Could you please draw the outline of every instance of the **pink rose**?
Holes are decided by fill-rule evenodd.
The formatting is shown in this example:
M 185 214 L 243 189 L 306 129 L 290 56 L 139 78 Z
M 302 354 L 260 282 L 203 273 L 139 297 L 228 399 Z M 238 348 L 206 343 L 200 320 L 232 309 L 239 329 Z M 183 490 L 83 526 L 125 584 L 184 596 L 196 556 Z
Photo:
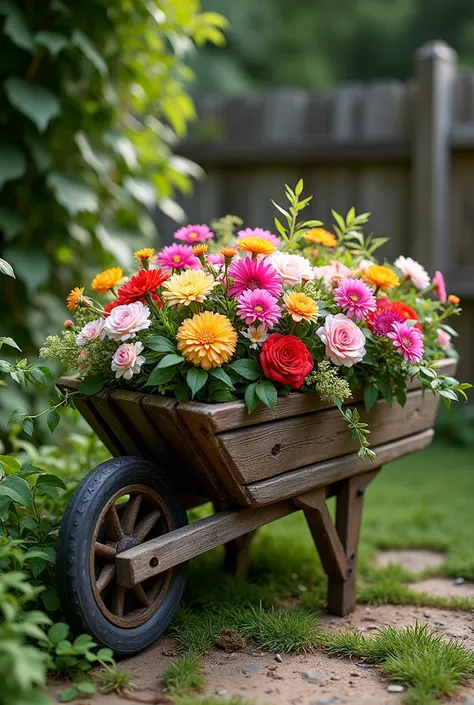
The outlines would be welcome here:
M 118 341 L 124 341 L 135 336 L 137 332 L 150 327 L 151 321 L 149 320 L 150 312 L 149 308 L 142 303 L 138 301 L 130 304 L 117 306 L 111 311 L 105 322 L 104 327 L 105 332 L 108 337 Z
M 323 266 L 313 267 L 314 276 L 318 279 L 323 279 L 326 284 L 330 284 L 334 277 L 345 278 L 351 276 L 351 270 L 346 266 L 337 260 L 333 260 L 328 264 Z
M 338 366 L 343 365 L 347 367 L 351 367 L 362 359 L 365 354 L 365 337 L 361 329 L 344 314 L 337 314 L 335 315 L 328 315 L 325 320 L 325 325 L 319 328 L 316 332 L 326 347 L 326 355 Z
M 266 259 L 273 267 L 281 278 L 282 282 L 284 288 L 293 287 L 304 282 L 314 279 L 313 269 L 308 259 L 300 255 L 287 253 L 278 251 L 274 253 Z
M 451 346 L 451 335 L 442 329 L 437 329 L 437 341 L 440 346 L 443 350 L 449 350 Z
M 140 372 L 142 366 L 146 361 L 145 357 L 139 355 L 139 353 L 143 351 L 144 347 L 140 341 L 136 343 L 127 343 L 119 346 L 113 356 L 111 368 L 116 374 L 116 378 L 120 378 L 122 377 L 127 380 L 131 379 L 132 376 Z
M 98 339 L 102 340 L 105 336 L 104 327 L 105 323 L 104 319 L 100 318 L 90 322 L 84 325 L 82 329 L 76 337 L 76 345 L 81 346 L 86 345 L 89 341 Z

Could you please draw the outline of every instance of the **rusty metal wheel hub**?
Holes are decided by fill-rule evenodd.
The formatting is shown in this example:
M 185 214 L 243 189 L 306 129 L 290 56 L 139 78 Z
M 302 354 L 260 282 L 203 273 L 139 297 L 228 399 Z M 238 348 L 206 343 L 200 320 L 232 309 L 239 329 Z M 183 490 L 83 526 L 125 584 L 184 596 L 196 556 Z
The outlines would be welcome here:
M 109 621 L 118 626 L 128 628 L 136 627 L 148 621 L 159 609 L 166 593 L 172 574 L 172 569 L 144 581 L 131 588 L 126 588 L 116 583 L 116 572 L 115 559 L 117 555 L 146 541 L 157 537 L 172 530 L 171 518 L 164 502 L 158 493 L 151 488 L 143 485 L 129 485 L 114 494 L 104 507 L 96 523 L 90 554 L 90 574 L 93 593 L 100 610 Z

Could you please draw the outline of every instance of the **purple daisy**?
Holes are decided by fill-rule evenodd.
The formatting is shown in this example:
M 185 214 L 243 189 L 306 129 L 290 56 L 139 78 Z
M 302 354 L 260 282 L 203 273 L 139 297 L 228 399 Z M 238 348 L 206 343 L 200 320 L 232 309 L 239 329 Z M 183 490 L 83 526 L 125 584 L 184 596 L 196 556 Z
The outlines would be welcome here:
M 282 282 L 281 278 L 273 266 L 263 260 L 248 258 L 235 261 L 231 264 L 228 271 L 228 276 L 234 280 L 232 287 L 229 291 L 229 296 L 238 295 L 247 290 L 263 289 L 276 298 L 280 296 L 282 289 Z
M 356 321 L 362 321 L 371 312 L 376 311 L 376 300 L 371 289 L 363 282 L 357 279 L 351 278 L 347 278 L 341 280 L 334 292 L 334 297 L 339 307 L 346 311 L 349 317 L 354 317 Z
M 263 323 L 270 329 L 279 321 L 281 314 L 281 310 L 277 303 L 277 299 L 264 289 L 256 289 L 254 290 L 246 290 L 238 297 L 237 314 L 247 324 L 252 324 L 256 321 Z
M 387 337 L 391 339 L 396 349 L 403 357 L 405 361 L 413 363 L 419 362 L 422 358 L 424 350 L 423 338 L 420 331 L 411 326 L 406 322 L 401 323 L 396 322 L 392 324 L 392 331 L 387 333 Z

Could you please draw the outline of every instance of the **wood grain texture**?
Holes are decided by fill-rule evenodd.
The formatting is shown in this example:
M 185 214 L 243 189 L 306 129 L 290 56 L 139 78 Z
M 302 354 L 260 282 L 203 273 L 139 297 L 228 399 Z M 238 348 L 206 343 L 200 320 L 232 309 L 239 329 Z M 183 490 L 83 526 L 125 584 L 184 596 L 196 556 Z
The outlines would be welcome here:
M 288 499 L 317 487 L 324 487 L 340 481 L 347 477 L 367 472 L 373 467 L 368 459 L 359 459 L 355 452 L 342 457 L 312 465 L 276 476 L 270 479 L 257 482 L 246 487 L 253 506 L 260 506 L 272 503 L 280 499 Z M 432 429 L 389 443 L 374 447 L 377 454 L 377 464 L 383 465 L 411 453 L 418 452 L 430 444 L 433 438 L 434 433 Z
M 290 514 L 296 510 L 296 506 L 289 502 L 280 502 L 264 508 L 220 512 L 187 526 L 123 552 L 116 559 L 118 582 L 124 585 L 133 585 L 212 549 L 253 531 L 259 527 Z M 151 559 L 158 559 L 158 565 L 150 565 Z
M 232 470 L 244 485 L 308 465 L 350 453 L 358 448 L 358 442 L 351 439 L 347 429 L 347 422 L 336 408 L 276 421 L 254 427 L 227 432 L 218 436 L 219 445 L 233 462 Z M 439 401 L 437 397 L 417 390 L 409 393 L 404 408 L 395 403 L 391 408 L 383 399 L 379 401 L 368 415 L 362 405 L 358 406 L 362 419 L 368 423 L 371 431 L 370 440 L 373 445 L 383 444 L 404 436 L 408 433 L 413 434 L 432 427 Z

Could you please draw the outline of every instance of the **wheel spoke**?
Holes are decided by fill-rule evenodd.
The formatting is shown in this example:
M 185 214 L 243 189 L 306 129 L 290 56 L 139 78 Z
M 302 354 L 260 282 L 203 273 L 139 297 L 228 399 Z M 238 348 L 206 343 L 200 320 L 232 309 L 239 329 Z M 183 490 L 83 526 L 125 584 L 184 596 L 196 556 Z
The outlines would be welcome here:
M 142 498 L 142 495 L 134 495 L 136 496 L 131 496 L 129 500 L 126 505 L 122 518 L 121 522 L 122 528 L 125 534 L 129 536 L 132 535 L 133 530 L 135 526 L 136 521 Z
M 115 558 L 116 554 L 116 549 L 111 546 L 99 542 L 95 542 L 95 554 L 98 556 L 109 559 L 111 560 Z
M 133 591 L 138 600 L 145 606 L 149 606 L 150 602 L 150 601 L 143 588 L 141 584 L 136 584 L 138 585 L 134 586 Z
M 112 613 L 121 618 L 123 617 L 124 612 L 125 594 L 126 590 L 123 586 L 117 585 L 114 591 L 111 609 Z
M 115 575 L 115 564 L 109 564 L 104 566 L 97 580 L 96 585 L 97 590 L 100 594 L 104 588 L 112 581 Z
M 120 523 L 120 520 L 115 506 L 112 506 L 108 511 L 105 517 L 105 522 L 106 524 L 108 537 L 113 540 L 118 541 L 124 538 L 124 533 Z
M 161 515 L 161 510 L 154 510 L 145 516 L 136 527 L 133 532 L 133 536 L 140 541 L 143 541 L 151 530 Z

